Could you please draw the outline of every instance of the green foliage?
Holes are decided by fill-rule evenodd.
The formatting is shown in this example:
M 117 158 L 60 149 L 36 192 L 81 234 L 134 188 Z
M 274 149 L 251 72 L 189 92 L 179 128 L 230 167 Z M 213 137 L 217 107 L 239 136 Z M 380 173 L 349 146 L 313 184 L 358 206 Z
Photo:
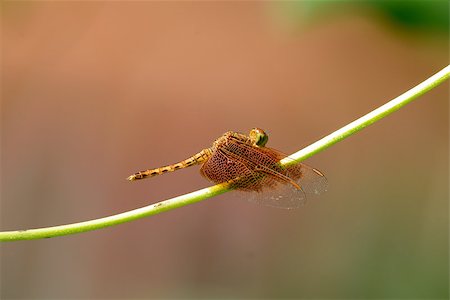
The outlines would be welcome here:
M 449 1 L 435 1 L 431 0 L 429 1 L 369 1 L 370 5 L 375 9 L 381 12 L 393 22 L 409 30 L 422 29 L 428 31 L 437 31 L 445 33 L 448 33 L 449 29 Z
M 360 14 L 366 12 L 375 17 L 379 16 L 381 21 L 387 20 L 392 24 L 405 30 L 414 32 L 419 31 L 427 33 L 433 32 L 438 33 L 448 34 L 449 30 L 449 1 L 439 0 L 405 1 L 393 0 L 371 0 L 367 1 L 289 1 L 277 2 L 275 9 L 281 16 L 286 21 L 291 24 L 300 24 L 306 22 L 329 22 L 333 16 L 344 16 L 353 13 Z

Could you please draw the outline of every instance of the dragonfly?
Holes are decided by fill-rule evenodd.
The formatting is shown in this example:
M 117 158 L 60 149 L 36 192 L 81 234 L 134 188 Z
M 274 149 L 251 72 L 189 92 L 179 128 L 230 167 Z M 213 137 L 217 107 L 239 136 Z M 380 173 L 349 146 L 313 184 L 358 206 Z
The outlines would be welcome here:
M 152 177 L 196 165 L 201 165 L 200 172 L 204 177 L 214 183 L 228 183 L 230 188 L 244 192 L 243 196 L 250 201 L 273 207 L 290 209 L 299 207 L 305 203 L 308 197 L 314 197 L 326 191 L 328 187 L 327 179 L 321 171 L 305 164 L 293 160 L 288 164 L 282 164 L 281 161 L 291 160 L 287 155 L 275 149 L 267 147 L 268 137 L 267 133 L 259 128 L 252 128 L 248 135 L 231 131 L 225 133 L 213 142 L 211 147 L 202 150 L 196 154 L 177 163 L 157 168 L 150 169 L 138 172 L 128 177 L 129 182 Z

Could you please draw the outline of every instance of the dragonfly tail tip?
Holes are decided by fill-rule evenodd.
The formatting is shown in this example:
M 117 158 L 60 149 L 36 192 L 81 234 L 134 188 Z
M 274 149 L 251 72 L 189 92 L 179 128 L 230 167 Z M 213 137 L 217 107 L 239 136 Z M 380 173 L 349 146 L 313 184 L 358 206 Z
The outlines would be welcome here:
M 128 181 L 135 181 L 136 179 L 135 175 L 132 175 L 126 178 Z

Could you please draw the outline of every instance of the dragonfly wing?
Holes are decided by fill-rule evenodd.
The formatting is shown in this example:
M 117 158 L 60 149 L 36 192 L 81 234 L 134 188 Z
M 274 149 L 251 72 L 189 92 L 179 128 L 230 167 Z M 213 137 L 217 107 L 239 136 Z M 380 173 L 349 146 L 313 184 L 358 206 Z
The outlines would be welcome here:
M 327 191 L 328 189 L 328 181 L 326 177 L 320 171 L 305 164 L 301 163 L 298 165 L 301 169 L 302 175 L 298 182 L 304 192 L 309 196 L 313 196 L 315 197 Z
M 244 198 L 250 202 L 272 207 L 278 208 L 289 209 L 298 208 L 305 204 L 307 199 L 305 192 L 303 190 L 299 190 L 290 184 L 286 184 L 278 183 L 274 188 L 266 189 L 260 192 L 244 192 L 246 191 L 239 192 L 242 198 Z
M 200 170 L 201 174 L 208 179 L 216 183 L 220 183 L 232 181 L 239 177 L 252 178 L 253 174 L 250 167 L 246 165 L 244 161 L 231 156 L 225 151 L 219 149 L 203 164 Z
M 314 196 L 319 194 L 326 190 L 327 184 L 326 178 L 321 172 L 302 163 L 294 163 L 287 167 L 282 166 L 277 163 L 287 156 L 279 151 L 274 149 L 263 147 L 257 147 L 237 141 L 230 141 L 227 145 L 216 150 L 208 160 L 203 165 L 200 173 L 210 180 L 216 183 L 228 181 L 234 182 L 236 190 L 239 190 L 240 198 L 245 198 L 252 202 L 268 206 L 288 209 L 300 207 L 306 202 L 307 196 Z
M 308 197 L 312 196 L 314 197 L 320 195 L 328 190 L 328 180 L 321 171 L 306 164 L 297 162 L 285 154 L 275 149 L 269 149 L 279 154 L 280 160 L 283 159 L 292 160 L 293 164 L 287 167 L 286 168 L 288 176 L 292 178 L 297 182 Z
M 260 192 L 248 193 L 244 192 L 246 198 L 252 202 L 263 204 L 263 205 L 286 209 L 297 208 L 305 204 L 308 199 L 312 199 L 327 191 L 328 187 L 328 181 L 322 172 L 306 164 L 296 162 L 292 159 L 293 164 L 285 168 L 285 175 L 295 181 L 301 188 L 300 191 L 291 184 L 278 181 L 272 186 L 267 188 L 263 188 Z M 263 147 L 259 150 L 266 152 L 270 155 L 276 155 L 278 160 L 285 159 L 291 159 L 287 155 L 275 149 Z

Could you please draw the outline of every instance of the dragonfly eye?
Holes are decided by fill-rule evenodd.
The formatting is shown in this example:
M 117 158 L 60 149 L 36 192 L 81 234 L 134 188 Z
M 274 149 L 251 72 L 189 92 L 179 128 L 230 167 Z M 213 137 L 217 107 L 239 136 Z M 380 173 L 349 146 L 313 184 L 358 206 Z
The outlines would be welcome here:
M 254 128 L 250 131 L 249 136 L 250 138 L 257 146 L 264 147 L 268 141 L 268 136 L 262 129 L 258 128 Z

